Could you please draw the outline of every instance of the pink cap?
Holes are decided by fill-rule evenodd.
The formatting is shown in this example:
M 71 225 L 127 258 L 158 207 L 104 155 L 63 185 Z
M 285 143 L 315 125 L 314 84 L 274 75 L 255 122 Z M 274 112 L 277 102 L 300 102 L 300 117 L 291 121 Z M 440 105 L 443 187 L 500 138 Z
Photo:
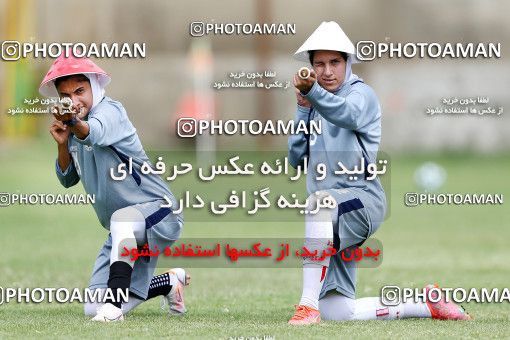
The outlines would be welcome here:
M 75 58 L 71 52 L 67 58 L 64 53 L 55 60 L 42 82 L 39 88 L 39 91 L 42 95 L 47 97 L 58 96 L 54 83 L 54 80 L 61 77 L 78 74 L 96 74 L 100 85 L 103 89 L 111 80 L 109 75 L 88 58 Z

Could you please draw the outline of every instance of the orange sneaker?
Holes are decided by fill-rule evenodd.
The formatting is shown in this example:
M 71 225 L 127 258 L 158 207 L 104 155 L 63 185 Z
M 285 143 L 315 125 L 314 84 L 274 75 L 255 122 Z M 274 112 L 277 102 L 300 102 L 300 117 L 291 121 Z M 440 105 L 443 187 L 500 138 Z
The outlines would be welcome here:
M 293 317 L 289 320 L 288 324 L 295 325 L 301 325 L 318 324 L 321 320 L 319 311 L 313 308 L 303 305 L 296 305 L 296 311 Z
M 165 310 L 168 303 L 170 315 L 183 315 L 187 310 L 185 306 L 184 297 L 184 287 L 189 285 L 191 280 L 190 276 L 184 269 L 180 268 L 174 268 L 167 271 L 170 275 L 175 275 L 177 278 L 177 283 L 172 287 L 170 293 L 163 297 L 161 308 Z
M 471 320 L 472 318 L 464 309 L 462 306 L 458 305 L 452 301 L 446 302 L 445 298 L 442 297 L 438 302 L 433 302 L 426 300 L 427 305 L 431 313 L 432 319 L 449 320 Z M 428 296 L 430 290 L 434 288 L 439 288 L 437 284 L 430 284 L 425 287 Z M 433 300 L 436 300 L 438 292 L 432 292 Z

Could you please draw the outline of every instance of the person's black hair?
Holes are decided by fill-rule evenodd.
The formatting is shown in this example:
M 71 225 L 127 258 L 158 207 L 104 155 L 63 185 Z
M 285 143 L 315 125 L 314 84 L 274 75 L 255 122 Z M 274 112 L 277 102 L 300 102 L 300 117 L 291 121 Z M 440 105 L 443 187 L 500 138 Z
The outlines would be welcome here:
M 316 50 L 310 50 L 309 52 L 308 50 L 310 64 L 313 65 L 313 59 L 315 51 Z M 345 61 L 347 61 L 348 57 L 347 53 L 345 52 L 339 52 L 344 60 Z
M 83 74 L 75 74 L 73 75 L 69 75 L 61 77 L 58 78 L 54 80 L 55 88 L 56 86 L 57 90 L 60 83 L 73 77 L 79 77 L 80 79 L 80 81 L 86 81 L 90 83 L 90 81 L 88 77 L 87 77 Z

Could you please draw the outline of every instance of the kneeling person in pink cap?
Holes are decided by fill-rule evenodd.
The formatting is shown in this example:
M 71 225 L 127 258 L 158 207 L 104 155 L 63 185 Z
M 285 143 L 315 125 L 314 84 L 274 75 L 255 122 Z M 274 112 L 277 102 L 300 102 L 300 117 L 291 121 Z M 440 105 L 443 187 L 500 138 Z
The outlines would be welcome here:
M 89 288 L 93 290 L 98 289 L 105 303 L 89 302 L 85 304 L 85 314 L 93 317 L 94 321 L 106 322 L 123 320 L 126 313 L 148 299 L 161 295 L 168 301 L 171 314 L 182 314 L 186 311 L 183 299 L 183 287 L 189 283 L 190 278 L 183 269 L 177 268 L 153 277 L 158 257 L 142 257 L 133 262 L 129 257 L 120 256 L 125 248 L 132 249 L 148 244 L 151 249 L 163 249 L 179 238 L 183 223 L 182 215 L 173 213 L 170 208 L 162 208 L 165 195 L 176 204 L 174 196 L 160 177 L 156 175 L 141 175 L 141 165 L 149 161 L 134 127 L 130 121 L 122 104 L 106 96 L 104 88 L 111 80 L 108 74 L 87 58 L 66 57 L 62 55 L 53 64 L 38 89 L 43 96 L 71 98 L 72 104 L 69 112 L 65 113 L 56 107 L 50 131 L 58 146 L 58 157 L 56 163 L 56 174 L 62 185 L 67 188 L 81 181 L 87 194 L 95 195 L 94 209 L 102 226 L 110 232 L 95 262 Z M 110 176 L 110 169 L 117 169 L 120 163 L 132 164 L 132 172 L 122 181 L 113 180 Z M 129 291 L 129 301 L 121 301 L 119 291 Z

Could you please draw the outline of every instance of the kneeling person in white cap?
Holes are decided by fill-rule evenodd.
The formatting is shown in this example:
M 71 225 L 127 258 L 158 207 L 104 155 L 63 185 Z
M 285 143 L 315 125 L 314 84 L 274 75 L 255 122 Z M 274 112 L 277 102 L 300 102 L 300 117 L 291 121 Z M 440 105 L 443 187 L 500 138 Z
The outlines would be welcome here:
M 356 279 L 356 265 L 354 261 L 348 262 L 342 260 L 341 251 L 362 245 L 380 226 L 386 213 L 386 200 L 384 191 L 378 177 L 367 181 L 367 174 L 358 177 L 328 175 L 324 178 L 316 171 L 319 163 L 325 164 L 329 175 L 338 168 L 338 161 L 347 169 L 357 169 L 361 161 L 375 164 L 381 137 L 381 111 L 379 102 L 373 90 L 351 71 L 351 64 L 357 62 L 354 46 L 336 22 L 323 22 L 295 53 L 297 59 L 310 62 L 313 67 L 307 78 L 305 72 L 294 75 L 297 100 L 296 121 L 322 121 L 322 135 L 293 135 L 289 137 L 289 159 L 294 168 L 304 164 L 304 158 L 308 159 L 307 189 L 309 196 L 310 211 L 316 207 L 318 198 L 329 196 L 334 200 L 334 208 L 321 208 L 318 213 L 305 215 L 305 245 L 311 252 L 318 251 L 318 255 L 332 245 L 337 250 L 336 255 L 324 258 L 304 258 L 303 263 L 303 288 L 301 300 L 288 324 L 301 325 L 318 323 L 321 319 L 330 320 L 357 320 L 394 319 L 416 317 L 430 317 L 439 319 L 464 320 L 471 318 L 459 305 L 443 300 L 435 303 L 423 302 L 407 302 L 392 306 L 381 305 L 379 297 L 355 299 Z M 432 285 L 425 288 L 430 291 Z
M 175 214 L 168 208 L 161 208 L 165 195 L 175 202 L 175 198 L 159 175 L 141 175 L 141 166 L 145 163 L 150 163 L 134 127 L 130 121 L 122 104 L 105 96 L 105 87 L 110 81 L 109 75 L 88 59 L 61 55 L 53 64 L 40 86 L 40 93 L 49 97 L 64 97 L 73 104 L 66 112 L 55 107 L 54 118 L 50 131 L 58 146 L 58 157 L 56 163 L 56 174 L 62 185 L 67 188 L 81 181 L 87 194 L 95 196 L 94 209 L 102 226 L 109 231 L 106 241 L 100 251 L 94 266 L 89 288 L 99 291 L 104 303 L 85 303 L 85 314 L 92 317 L 94 321 L 106 322 L 123 320 L 126 313 L 147 299 L 162 295 L 169 303 L 171 314 L 181 314 L 185 312 L 183 297 L 183 287 L 189 283 L 189 277 L 182 268 L 177 268 L 153 277 L 158 257 L 142 257 L 133 262 L 130 257 L 121 256 L 125 248 L 132 249 L 148 244 L 151 249 L 164 249 L 180 237 L 183 221 L 182 214 Z M 110 177 L 110 169 L 117 169 L 120 163 L 132 165 L 132 170 L 124 180 L 118 182 Z M 129 292 L 129 301 L 121 301 L 119 291 Z

